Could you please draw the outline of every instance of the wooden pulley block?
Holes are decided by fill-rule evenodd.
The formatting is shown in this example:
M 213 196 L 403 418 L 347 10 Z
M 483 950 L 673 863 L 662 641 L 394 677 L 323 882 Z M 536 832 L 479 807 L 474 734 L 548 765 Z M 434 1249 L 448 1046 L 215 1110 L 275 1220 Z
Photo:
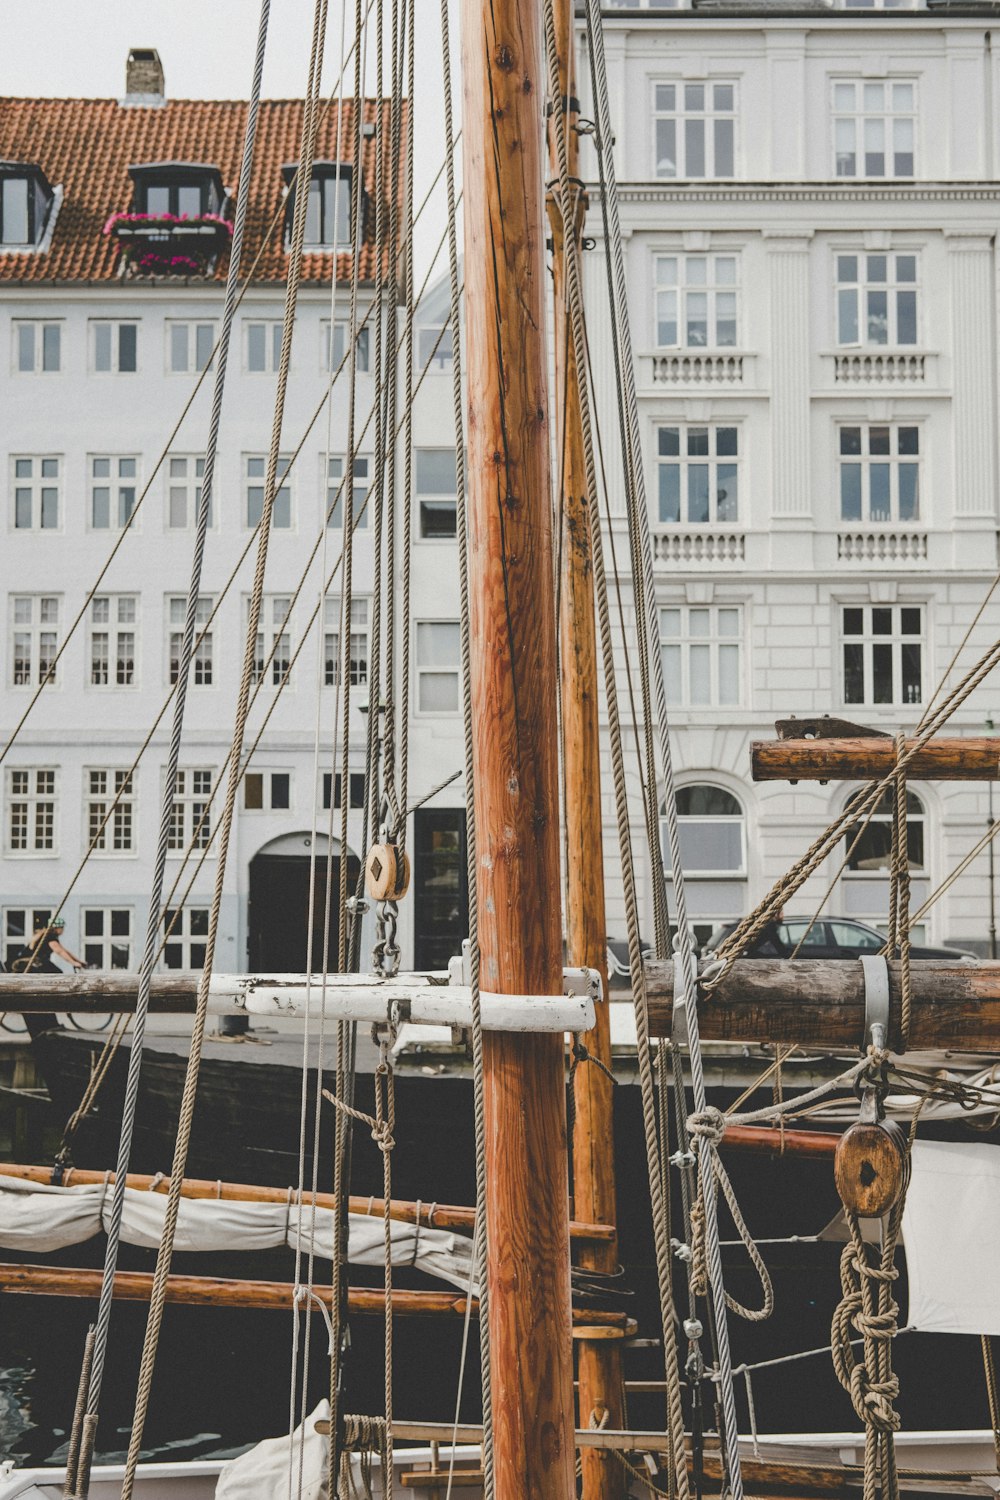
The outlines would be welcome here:
M 370 849 L 366 862 L 366 888 L 371 899 L 379 901 L 387 900 L 398 901 L 404 897 L 409 886 L 410 870 L 408 856 L 395 845 L 388 843 L 377 843 Z
M 903 1190 L 906 1172 L 906 1149 L 903 1133 L 894 1121 L 882 1120 L 855 1123 L 844 1132 L 837 1146 L 834 1165 L 835 1182 L 844 1205 L 862 1217 L 883 1217 L 898 1200 Z

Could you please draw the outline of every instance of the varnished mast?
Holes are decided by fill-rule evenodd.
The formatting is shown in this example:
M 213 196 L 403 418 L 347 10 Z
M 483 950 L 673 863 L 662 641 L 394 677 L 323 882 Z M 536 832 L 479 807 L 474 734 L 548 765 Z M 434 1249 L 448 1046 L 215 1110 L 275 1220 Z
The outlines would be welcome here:
M 579 182 L 574 18 L 572 0 L 554 0 L 553 13 L 559 69 L 559 98 L 552 102 L 549 129 L 550 184 L 548 202 L 553 252 L 556 469 L 561 485 L 558 503 L 560 573 L 559 630 L 565 821 L 567 962 L 599 970 L 605 999 L 597 1005 L 596 1025 L 583 1039 L 589 1056 L 610 1069 L 611 1055 L 602 828 L 600 747 L 597 697 L 598 665 L 589 502 L 577 366 L 566 304 L 566 252 L 577 253 L 585 216 L 585 199 Z M 613 1225 L 616 1219 L 612 1080 L 598 1065 L 578 1065 L 573 1076 L 574 1114 L 572 1149 L 574 1212 Z M 579 1426 L 587 1427 L 592 1417 L 615 1429 L 624 1425 L 621 1344 L 617 1340 L 577 1338 Z M 594 1449 L 581 1453 L 583 1500 L 621 1500 L 625 1492 L 623 1470 L 613 1454 Z M 616 1241 L 581 1247 L 580 1265 L 602 1272 L 615 1272 L 619 1258 Z M 564 119 L 571 202 L 561 204 L 559 191 L 558 110 Z
M 555 640 L 545 341 L 545 237 L 542 202 L 542 114 L 546 92 L 538 0 L 464 0 L 462 12 L 464 100 L 463 122 L 472 665 L 481 983 L 488 990 L 535 995 L 559 993 L 562 968 L 559 871 Z M 569 1500 L 575 1493 L 573 1382 L 570 1330 L 567 1157 L 562 1038 L 492 1034 L 484 1042 L 489 1253 L 489 1317 L 497 1500 Z

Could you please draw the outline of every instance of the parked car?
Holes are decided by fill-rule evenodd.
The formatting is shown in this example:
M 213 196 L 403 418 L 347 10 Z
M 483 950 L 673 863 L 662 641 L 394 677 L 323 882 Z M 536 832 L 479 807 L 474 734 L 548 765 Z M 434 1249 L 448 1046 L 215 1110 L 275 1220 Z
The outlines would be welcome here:
M 811 925 L 809 917 L 790 917 L 765 929 L 745 953 L 745 957 L 790 957 L 801 941 L 799 956 L 805 958 L 856 958 L 861 954 L 879 952 L 886 939 L 879 931 L 856 920 L 845 918 L 820 918 Z M 913 944 L 910 949 L 911 958 L 958 961 L 974 958 L 969 952 L 954 948 Z M 706 950 L 713 950 L 737 927 L 736 921 L 718 925 L 711 935 Z

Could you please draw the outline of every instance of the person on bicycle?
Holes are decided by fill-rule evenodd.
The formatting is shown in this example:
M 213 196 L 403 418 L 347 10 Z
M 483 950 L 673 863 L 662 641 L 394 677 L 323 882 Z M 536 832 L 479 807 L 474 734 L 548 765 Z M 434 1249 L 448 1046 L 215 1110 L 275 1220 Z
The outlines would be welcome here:
M 53 961 L 53 957 L 58 957 L 68 963 L 75 969 L 87 968 L 86 962 L 73 955 L 60 941 L 65 928 L 65 922 L 61 915 L 57 915 L 46 924 L 34 930 L 28 943 L 13 963 L 14 972 L 25 972 L 57 974 L 64 972 Z

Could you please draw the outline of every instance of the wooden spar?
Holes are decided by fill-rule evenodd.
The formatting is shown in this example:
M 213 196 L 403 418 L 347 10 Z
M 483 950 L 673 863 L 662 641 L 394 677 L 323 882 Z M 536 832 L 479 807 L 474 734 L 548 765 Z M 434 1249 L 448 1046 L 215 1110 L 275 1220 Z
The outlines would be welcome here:
M 791 1043 L 855 1052 L 861 1048 L 865 1029 L 864 981 L 860 963 L 854 960 L 737 959 L 719 985 L 699 1000 L 699 1025 L 703 1041 Z M 915 960 L 911 961 L 912 1011 L 908 1044 L 909 1050 L 934 1049 L 991 1054 L 1000 1051 L 1000 961 L 954 962 Z M 670 1035 L 673 995 L 673 965 L 649 959 L 646 966 L 651 1032 L 655 1035 Z M 889 1048 L 900 1050 L 900 963 L 891 959 L 888 964 L 890 995 Z
M 595 1025 L 582 1039 L 590 1057 L 610 1070 L 612 1061 L 609 1005 L 601 798 L 593 793 L 601 781 L 597 688 L 599 679 L 590 512 L 578 372 L 566 301 L 566 252 L 578 253 L 587 203 L 577 180 L 579 167 L 578 106 L 576 91 L 574 7 L 571 0 L 554 0 L 553 12 L 571 194 L 572 202 L 559 203 L 558 114 L 551 112 L 548 126 L 551 177 L 547 204 L 553 247 L 555 410 L 557 417 L 556 471 L 562 478 L 558 509 L 561 576 L 559 622 L 566 865 L 566 962 L 599 970 L 604 998 L 597 1003 Z M 573 1071 L 574 1123 L 571 1143 L 574 1211 L 612 1225 L 616 1220 L 612 1079 L 600 1066 L 583 1064 Z M 617 1429 L 625 1423 L 621 1344 L 613 1340 L 577 1340 L 578 1423 L 586 1427 L 592 1419 Z M 582 1500 L 624 1500 L 626 1475 L 611 1453 L 588 1449 L 582 1456 Z M 602 1272 L 614 1272 L 619 1262 L 615 1239 L 580 1247 L 579 1265 Z
M 766 1127 L 729 1125 L 721 1142 L 721 1150 L 731 1150 L 739 1154 L 756 1154 L 832 1160 L 841 1138 L 839 1133 Z
M 545 333 L 546 266 L 542 186 L 542 129 L 547 91 L 539 0 L 462 0 L 465 323 L 468 357 L 468 463 L 473 721 L 481 983 L 487 991 L 538 996 L 559 993 L 562 970 L 554 601 Z M 496 1500 L 568 1500 L 575 1494 L 573 1365 L 571 1351 L 565 1098 L 562 1037 L 492 1034 L 484 1036 L 489 1309 Z
M 171 1275 L 168 1279 L 166 1301 L 179 1304 L 287 1311 L 294 1304 L 295 1283 L 180 1275 Z M 97 1269 L 0 1263 L 0 1291 L 21 1294 L 96 1298 L 100 1293 L 102 1273 Z M 465 1318 L 469 1300 L 459 1291 L 412 1291 L 393 1288 L 392 1295 L 393 1316 L 452 1315 Z M 153 1278 L 151 1273 L 118 1271 L 115 1276 L 114 1297 L 119 1300 L 149 1301 Z M 635 1326 L 626 1313 L 574 1308 L 573 1318 L 581 1323 L 614 1328 L 627 1335 Z M 352 1287 L 349 1291 L 349 1311 L 359 1314 L 384 1315 L 385 1295 L 381 1288 Z M 332 1289 L 317 1282 L 312 1291 L 329 1309 L 332 1302 Z M 478 1315 L 478 1298 L 471 1299 L 471 1315 Z
M 181 1195 L 186 1198 L 231 1201 L 296 1203 L 298 1194 L 287 1189 L 198 1179 L 184 1179 Z M 445 1229 L 474 1229 L 475 1211 L 472 1207 L 390 1200 L 390 1218 L 400 1222 L 419 1222 L 426 1227 Z M 0 1164 L 0 1175 L 51 1185 L 56 1183 L 55 1169 L 47 1167 L 15 1164 Z M 570 1238 L 583 1241 L 614 1242 L 614 1226 L 570 1220 Z M 64 1168 L 58 1183 L 63 1186 L 106 1183 L 113 1185 L 116 1174 L 72 1167 Z M 156 1191 L 165 1195 L 169 1189 L 169 1177 L 128 1173 L 126 1186 L 140 1191 Z M 349 1212 L 382 1217 L 383 1199 L 353 1194 L 349 1199 Z M 334 1194 L 316 1193 L 317 1207 L 332 1209 L 337 1205 Z M 306 1193 L 304 1202 L 312 1204 L 312 1194 Z
M 890 737 L 834 738 L 808 738 L 753 742 L 751 746 L 752 778 L 756 781 L 858 780 L 881 779 L 892 771 L 896 762 L 896 742 Z M 930 739 L 913 756 L 906 766 L 907 778 L 917 780 L 991 781 L 1000 778 L 1000 751 L 996 737 Z M 906 749 L 912 749 L 916 740 L 906 739 Z

